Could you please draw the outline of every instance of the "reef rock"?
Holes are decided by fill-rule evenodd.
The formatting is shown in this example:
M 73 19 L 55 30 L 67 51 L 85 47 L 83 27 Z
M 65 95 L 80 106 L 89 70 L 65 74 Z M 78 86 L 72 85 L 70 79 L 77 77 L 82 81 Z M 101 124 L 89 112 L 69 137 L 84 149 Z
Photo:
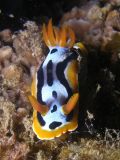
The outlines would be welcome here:
M 0 97 L 0 133 L 4 133 L 4 135 L 10 132 L 11 135 L 13 133 L 12 129 L 13 131 L 13 121 L 12 117 L 15 111 L 15 105 L 9 101 L 5 100 L 4 97 Z
M 12 43 L 12 33 L 10 29 L 6 29 L 0 32 L 0 40 L 6 43 Z
M 12 64 L 10 65 L 9 66 L 4 68 L 2 71 L 2 73 L 4 77 L 3 85 L 6 85 L 10 87 L 15 87 L 19 85 L 20 79 L 22 75 L 22 71 L 20 67 L 19 69 L 16 65 Z
M 5 46 L 1 48 L 0 49 L 0 62 L 5 61 L 3 60 L 8 60 L 12 57 L 13 51 L 11 47 L 9 46 Z

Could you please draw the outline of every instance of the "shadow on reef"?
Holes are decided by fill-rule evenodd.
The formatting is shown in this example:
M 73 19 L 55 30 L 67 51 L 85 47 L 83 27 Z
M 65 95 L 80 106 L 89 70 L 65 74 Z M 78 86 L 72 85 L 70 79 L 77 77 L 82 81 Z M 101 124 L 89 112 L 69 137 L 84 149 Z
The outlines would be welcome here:
M 120 83 L 119 78 L 120 80 L 120 63 L 118 60 L 116 63 L 112 63 L 111 60 L 111 54 L 103 53 L 97 52 L 93 50 L 88 54 L 88 56 L 87 57 L 83 57 L 82 64 L 79 76 L 79 82 L 80 102 L 79 106 L 80 110 L 79 119 L 79 125 L 78 130 L 82 136 L 95 135 L 99 132 L 99 133 L 104 134 L 106 128 L 113 129 L 120 129 L 120 99 L 119 100 L 120 92 L 120 86 L 119 88 Z M 91 116 L 93 117 L 88 117 Z
M 54 23 L 58 25 L 59 21 L 64 14 L 66 12 L 72 9 L 73 6 L 78 6 L 82 4 L 83 2 L 80 0 L 71 0 L 69 3 L 69 0 L 64 1 L 64 0 L 59 1 L 57 0 L 51 0 L 53 1 L 46 0 L 42 1 L 36 0 L 14 0 L 8 1 L 10 0 L 5 0 L 0 2 L 0 9 L 2 13 L 0 15 L 0 21 L 2 21 L 1 26 L 0 24 L 0 29 L 9 28 L 13 30 L 17 30 L 22 28 L 22 24 L 23 24 L 28 20 L 33 20 L 39 23 L 43 23 L 44 22 L 52 17 L 54 18 Z

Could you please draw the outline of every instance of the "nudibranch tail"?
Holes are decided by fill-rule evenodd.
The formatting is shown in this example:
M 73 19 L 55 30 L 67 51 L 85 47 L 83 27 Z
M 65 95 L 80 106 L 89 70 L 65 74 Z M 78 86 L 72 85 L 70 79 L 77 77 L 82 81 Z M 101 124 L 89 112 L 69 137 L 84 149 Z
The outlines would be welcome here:
M 63 125 L 62 126 L 57 128 L 54 130 L 47 130 L 43 129 L 38 120 L 38 118 L 36 110 L 34 111 L 33 116 L 33 126 L 32 126 L 34 131 L 39 139 L 44 140 L 50 140 L 56 138 L 54 137 L 59 137 L 63 134 L 69 131 L 74 131 L 78 126 L 78 120 L 77 122 L 78 114 L 78 110 L 76 109 L 74 113 L 76 115 L 74 116 L 73 117 L 73 118 L 70 123 Z
M 48 112 L 49 108 L 45 105 L 43 105 L 38 102 L 34 96 L 30 95 L 29 94 L 28 98 L 34 109 L 43 115 L 44 115 Z
M 52 19 L 50 19 L 47 28 L 44 23 L 43 28 L 43 38 L 47 46 L 50 47 L 58 46 L 71 48 L 74 45 L 75 41 L 75 35 L 73 31 L 70 27 L 64 25 L 60 31 L 54 27 L 52 25 Z

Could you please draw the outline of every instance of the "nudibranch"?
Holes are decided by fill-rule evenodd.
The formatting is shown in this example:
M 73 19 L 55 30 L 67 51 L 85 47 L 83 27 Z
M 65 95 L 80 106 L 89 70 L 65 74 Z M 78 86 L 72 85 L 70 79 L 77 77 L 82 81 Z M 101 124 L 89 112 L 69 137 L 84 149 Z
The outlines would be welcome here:
M 31 87 L 31 94 L 29 97 L 30 102 L 34 109 L 33 114 L 33 130 L 39 139 L 44 140 L 49 140 L 60 136 L 68 131 L 72 131 L 76 129 L 78 125 L 78 108 L 79 110 L 78 103 L 79 98 L 78 87 L 78 59 L 77 61 L 78 56 L 77 52 L 75 52 L 73 48 L 79 47 L 83 47 L 81 43 L 75 44 L 75 35 L 72 29 L 69 27 L 64 26 L 60 29 L 52 26 L 52 20 L 50 20 L 47 27 L 44 23 L 43 28 L 43 37 L 45 44 L 49 47 L 49 52 L 46 58 L 42 64 L 38 68 L 33 79 Z

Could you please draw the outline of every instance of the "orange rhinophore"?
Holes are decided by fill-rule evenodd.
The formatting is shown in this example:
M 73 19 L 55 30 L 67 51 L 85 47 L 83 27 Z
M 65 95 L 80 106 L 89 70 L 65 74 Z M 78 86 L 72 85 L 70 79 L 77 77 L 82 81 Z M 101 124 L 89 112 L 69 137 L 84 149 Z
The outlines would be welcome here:
M 63 26 L 60 30 L 60 31 L 54 27 L 52 25 L 52 20 L 50 20 L 48 24 L 48 25 L 47 29 L 44 23 L 43 26 L 43 37 L 45 42 L 48 47 L 58 46 L 71 48 L 74 45 L 75 41 L 75 35 L 73 31 L 70 27 L 66 26 Z

